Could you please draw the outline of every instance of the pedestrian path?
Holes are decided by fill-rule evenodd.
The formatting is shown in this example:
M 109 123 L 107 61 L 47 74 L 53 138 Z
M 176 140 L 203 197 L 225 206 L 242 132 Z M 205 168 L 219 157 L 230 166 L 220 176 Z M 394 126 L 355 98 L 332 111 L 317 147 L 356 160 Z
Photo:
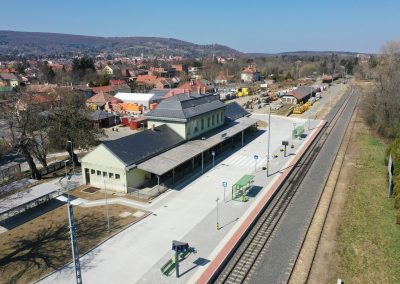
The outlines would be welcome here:
M 267 161 L 267 157 L 263 157 L 259 156 L 257 160 L 255 160 L 254 156 L 238 154 L 234 154 L 223 163 L 226 165 L 235 165 L 247 167 L 254 167 L 256 162 L 257 164 L 257 169 L 258 169 L 265 165 Z

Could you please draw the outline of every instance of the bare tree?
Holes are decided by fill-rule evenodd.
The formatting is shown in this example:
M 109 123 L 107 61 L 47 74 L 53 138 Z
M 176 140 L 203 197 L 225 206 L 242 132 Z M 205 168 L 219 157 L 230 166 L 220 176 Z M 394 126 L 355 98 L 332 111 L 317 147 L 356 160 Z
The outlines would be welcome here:
M 379 58 L 379 64 L 375 67 L 376 79 L 373 86 L 363 99 L 364 103 L 363 105 L 367 121 L 377 129 L 378 133 L 388 138 L 394 138 L 400 126 L 400 94 L 398 90 L 400 89 L 400 42 L 390 42 L 383 47 L 381 56 Z

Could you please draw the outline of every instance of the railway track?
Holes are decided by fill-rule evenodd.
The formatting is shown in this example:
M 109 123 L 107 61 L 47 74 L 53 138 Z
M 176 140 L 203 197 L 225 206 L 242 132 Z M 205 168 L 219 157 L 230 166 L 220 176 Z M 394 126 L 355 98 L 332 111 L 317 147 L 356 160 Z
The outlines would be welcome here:
M 316 242 L 315 247 L 312 254 L 311 261 L 307 269 L 305 276 L 305 283 L 308 283 L 316 256 L 317 250 L 320 243 L 323 231 L 325 226 L 332 202 L 334 196 L 341 172 L 344 160 L 343 158 L 340 162 L 340 169 L 337 175 L 333 189 L 329 196 L 329 203 L 325 213 L 323 213 L 323 223 Z M 351 133 L 346 141 L 342 141 L 341 146 L 344 142 L 344 148 L 345 146 L 344 155 L 345 155 L 349 146 L 349 143 L 352 137 L 352 136 L 356 122 L 356 120 L 351 119 L 346 129 L 346 131 L 350 130 L 350 134 Z M 358 97 L 355 105 L 354 112 L 356 118 L 359 110 L 358 105 L 360 97 Z M 300 248 L 298 253 L 296 257 L 295 265 L 296 265 L 304 244 L 306 237 L 305 237 Z M 307 236 L 311 227 L 311 221 L 304 236 Z M 311 220 L 313 220 L 317 211 L 318 205 L 314 211 Z M 289 277 L 289 281 L 291 282 L 293 274 L 293 268 Z M 333 169 L 334 164 L 333 164 L 329 173 L 328 178 L 331 174 Z M 319 204 L 323 194 L 322 193 L 320 197 L 318 202 Z M 325 184 L 324 188 L 326 186 L 326 182 Z
M 259 216 L 252 228 L 247 234 L 245 238 L 234 252 L 225 266 L 221 269 L 219 274 L 214 277 L 213 281 L 217 283 L 244 283 L 248 282 L 251 275 L 260 259 L 260 257 L 270 238 L 289 205 L 303 179 L 325 142 L 336 125 L 341 115 L 346 108 L 354 91 L 351 87 L 347 92 L 344 100 L 333 114 L 328 116 L 327 121 L 323 129 L 310 146 L 310 148 L 293 169 L 290 175 L 280 189 L 276 192 L 274 197 L 270 203 Z

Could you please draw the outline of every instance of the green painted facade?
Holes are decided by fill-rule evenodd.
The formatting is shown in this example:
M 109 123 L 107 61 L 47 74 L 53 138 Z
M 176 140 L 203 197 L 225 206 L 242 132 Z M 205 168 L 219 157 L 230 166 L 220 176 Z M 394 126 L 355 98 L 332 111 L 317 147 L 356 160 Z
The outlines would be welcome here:
M 189 140 L 197 137 L 211 130 L 224 124 L 224 109 L 221 109 L 191 118 L 187 121 L 183 120 L 179 121 L 175 120 L 159 118 L 148 118 L 148 127 L 152 128 L 153 124 L 156 127 L 162 124 L 166 124 L 185 140 Z

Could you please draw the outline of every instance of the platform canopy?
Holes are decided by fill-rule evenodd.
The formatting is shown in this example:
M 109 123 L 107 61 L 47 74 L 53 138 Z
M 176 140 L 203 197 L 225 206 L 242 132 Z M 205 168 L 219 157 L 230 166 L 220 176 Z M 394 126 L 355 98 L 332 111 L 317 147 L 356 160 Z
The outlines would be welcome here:
M 212 132 L 202 140 L 201 138 L 189 141 L 172 149 L 154 157 L 142 163 L 138 164 L 137 168 L 160 176 L 172 170 L 178 166 L 204 152 L 212 148 L 227 139 L 256 124 L 258 120 L 246 117 L 242 117 L 228 124 L 224 127 Z
M 253 181 L 254 175 L 244 175 L 240 180 L 236 182 L 233 186 L 240 187 L 244 187 L 248 185 L 249 183 Z

